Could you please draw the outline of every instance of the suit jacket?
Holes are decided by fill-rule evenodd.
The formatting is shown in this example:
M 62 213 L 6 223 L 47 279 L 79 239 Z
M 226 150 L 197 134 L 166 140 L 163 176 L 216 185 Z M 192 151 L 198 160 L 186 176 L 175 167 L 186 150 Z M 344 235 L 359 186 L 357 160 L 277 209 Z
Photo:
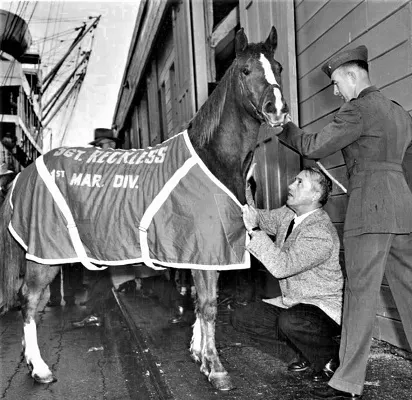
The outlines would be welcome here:
M 341 318 L 343 277 L 339 261 L 339 254 L 340 244 L 337 232 L 328 215 L 323 209 L 318 209 L 303 220 L 292 232 L 286 241 L 284 241 L 288 227 L 294 216 L 294 212 L 285 206 L 278 209 L 270 210 L 258 210 L 260 231 L 255 232 L 247 248 L 249 252 L 259 259 L 272 275 L 278 279 L 283 296 L 265 301 L 285 309 L 301 303 L 316 305 L 340 325 Z M 270 239 L 268 234 L 277 236 L 275 242 Z
M 349 200 L 344 229 L 344 236 L 354 236 L 366 233 L 412 233 L 412 194 L 407 182 L 412 173 L 412 118 L 400 105 L 388 99 L 375 87 L 371 86 L 363 90 L 358 97 L 343 105 L 336 114 L 332 122 L 318 133 L 307 134 L 292 123 L 288 123 L 278 138 L 284 143 L 294 148 L 305 157 L 312 159 L 320 159 L 341 150 L 348 170 L 349 182 Z

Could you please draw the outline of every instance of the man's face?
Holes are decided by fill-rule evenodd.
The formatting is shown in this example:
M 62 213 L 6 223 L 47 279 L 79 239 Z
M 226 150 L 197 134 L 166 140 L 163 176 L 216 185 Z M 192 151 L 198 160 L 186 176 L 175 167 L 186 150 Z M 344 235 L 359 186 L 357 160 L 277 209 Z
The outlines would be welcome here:
M 332 73 L 331 78 L 332 82 L 334 86 L 334 95 L 341 97 L 345 102 L 349 102 L 352 99 L 356 97 L 355 95 L 356 83 L 353 78 L 353 77 L 347 70 L 342 68 L 338 68 Z
M 101 138 L 98 143 L 96 143 L 97 148 L 98 147 L 100 147 L 103 149 L 108 149 L 110 148 L 115 149 L 116 147 L 116 143 L 115 141 L 108 138 Z
M 312 205 L 314 201 L 317 201 L 318 193 L 313 186 L 312 180 L 309 174 L 305 171 L 301 171 L 296 177 L 294 181 L 289 185 L 288 190 L 289 190 L 286 204 L 296 212 L 307 207 L 308 206 Z

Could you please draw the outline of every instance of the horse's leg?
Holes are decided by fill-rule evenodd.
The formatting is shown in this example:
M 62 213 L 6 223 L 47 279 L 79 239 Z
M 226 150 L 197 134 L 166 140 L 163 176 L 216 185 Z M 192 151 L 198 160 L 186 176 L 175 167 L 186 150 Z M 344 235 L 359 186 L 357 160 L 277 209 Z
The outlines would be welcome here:
M 227 372 L 221 363 L 215 345 L 215 324 L 217 312 L 217 285 L 219 273 L 216 271 L 209 271 L 193 270 L 192 272 L 197 292 L 196 315 L 196 321 L 193 327 L 193 335 L 191 345 L 191 352 L 194 359 L 201 362 L 201 372 L 207 376 L 214 388 L 221 390 L 230 390 L 234 388 L 230 378 Z
M 40 383 L 49 383 L 55 381 L 52 373 L 47 365 L 42 359 L 38 345 L 37 338 L 37 330 L 35 318 L 38 306 L 45 289 L 55 277 L 59 271 L 59 266 L 53 267 L 46 265 L 41 265 L 27 260 L 26 272 L 23 284 L 20 291 L 23 322 L 23 330 L 24 334 L 22 343 L 26 362 L 33 379 Z

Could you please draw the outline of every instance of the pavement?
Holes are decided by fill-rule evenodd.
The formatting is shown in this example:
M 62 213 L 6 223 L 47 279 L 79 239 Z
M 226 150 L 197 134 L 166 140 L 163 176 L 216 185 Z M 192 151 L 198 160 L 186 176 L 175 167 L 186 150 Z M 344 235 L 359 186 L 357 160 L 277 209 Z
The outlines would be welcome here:
M 312 400 L 309 392 L 319 384 L 312 383 L 310 370 L 300 373 L 289 373 L 286 366 L 294 357 L 293 351 L 283 342 L 261 342 L 234 329 L 230 323 L 230 314 L 235 307 L 241 307 L 254 296 L 250 283 L 239 280 L 237 275 L 222 273 L 220 280 L 218 314 L 216 324 L 216 344 L 221 361 L 231 376 L 236 388 L 227 392 L 215 391 L 190 357 L 189 347 L 194 319 L 193 302 L 190 294 L 179 299 L 184 306 L 183 316 L 176 324 L 176 303 L 174 283 L 163 276 L 142 279 L 139 287 L 134 281 L 121 287 L 120 283 L 134 276 L 129 268 L 126 273 L 113 273 L 108 284 L 110 294 L 101 325 L 74 329 L 71 323 L 81 319 L 90 312 L 88 306 L 78 305 L 86 297 L 84 293 L 76 296 L 77 305 L 73 307 L 46 308 L 47 296 L 42 300 L 39 318 L 39 344 L 45 359 L 50 364 L 58 379 L 56 383 L 45 385 L 34 385 L 21 358 L 21 317 L 19 312 L 14 311 L 0 317 L 0 399 L 12 400 L 24 398 L 47 400 L 85 399 L 108 400 L 220 400 L 288 400 L 303 399 Z M 412 356 L 384 342 L 374 340 L 370 354 L 363 400 L 412 400 L 412 362 L 406 358 Z
M 292 350 L 284 342 L 274 342 L 266 343 L 257 341 L 245 334 L 236 331 L 230 324 L 230 314 L 234 308 L 244 304 L 245 291 L 228 287 L 220 288 L 218 314 L 216 326 L 216 345 L 222 362 L 234 381 L 236 389 L 228 392 L 220 392 L 213 389 L 205 376 L 200 373 L 198 365 L 191 361 L 189 350 L 194 314 L 191 305 L 190 296 L 186 296 L 187 304 L 183 320 L 177 324 L 172 324 L 175 310 L 170 307 L 170 301 L 165 294 L 172 283 L 158 277 L 142 280 L 143 286 L 135 289 L 132 284 L 125 292 L 112 291 L 139 347 L 146 357 L 153 386 L 157 387 L 159 399 L 186 399 L 207 400 L 221 398 L 243 400 L 259 399 L 272 400 L 312 399 L 309 392 L 320 384 L 310 381 L 311 370 L 300 373 L 291 373 L 287 371 L 287 365 L 295 356 Z M 409 359 L 412 355 L 381 341 L 374 340 L 372 344 L 363 399 L 367 400 L 384 399 L 405 400 L 412 399 L 412 363 Z

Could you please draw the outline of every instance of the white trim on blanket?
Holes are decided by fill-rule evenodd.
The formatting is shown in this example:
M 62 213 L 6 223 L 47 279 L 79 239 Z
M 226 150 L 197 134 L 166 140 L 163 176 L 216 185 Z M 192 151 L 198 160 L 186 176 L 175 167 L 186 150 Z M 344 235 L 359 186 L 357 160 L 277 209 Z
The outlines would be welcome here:
M 242 205 L 232 192 L 221 182 L 220 182 L 206 166 L 196 152 L 189 138 L 187 130 L 179 133 L 164 142 L 171 140 L 176 136 L 183 135 L 187 147 L 191 155 L 166 183 L 146 210 L 140 222 L 139 233 L 142 256 L 134 259 L 111 261 L 98 260 L 87 256 L 86 251 L 82 242 L 72 214 L 63 196 L 46 166 L 41 155 L 35 162 L 38 173 L 49 190 L 54 200 L 66 219 L 68 231 L 77 257 L 58 259 L 44 259 L 31 254 L 26 254 L 26 258 L 40 264 L 54 265 L 80 262 L 87 268 L 93 270 L 101 270 L 111 266 L 130 265 L 143 263 L 155 270 L 162 270 L 166 267 L 185 269 L 198 269 L 227 270 L 246 269 L 250 268 L 250 255 L 248 251 L 244 250 L 244 262 L 237 264 L 226 265 L 221 268 L 216 265 L 164 262 L 151 258 L 147 238 L 147 231 L 155 215 L 181 180 L 197 164 L 211 181 L 223 191 L 242 209 Z M 9 230 L 13 236 L 27 252 L 28 247 L 13 228 L 10 222 Z M 250 241 L 249 235 L 245 234 L 245 250 Z M 12 192 L 17 180 L 17 176 L 13 183 Z M 13 209 L 12 199 L 10 195 L 10 204 Z M 99 268 L 92 264 L 101 265 Z
M 100 270 L 108 268 L 106 267 L 97 267 L 89 261 L 86 251 L 82 242 L 75 222 L 73 216 L 67 203 L 48 170 L 44 162 L 43 156 L 41 156 L 36 159 L 35 163 L 38 174 L 43 180 L 58 207 L 65 217 L 67 224 L 66 226 L 74 249 L 81 263 L 89 270 Z
M 194 157 L 190 157 L 184 163 L 165 184 L 153 200 L 146 210 L 140 222 L 139 230 L 141 251 L 143 260 L 146 265 L 156 270 L 163 270 L 164 268 L 155 266 L 152 259 L 150 257 L 149 248 L 147 240 L 147 230 L 152 221 L 154 216 L 167 199 L 173 190 L 178 184 L 183 177 L 187 175 L 190 170 L 196 163 Z
M 196 162 L 203 171 L 209 178 L 212 182 L 222 190 L 240 207 L 242 207 L 242 205 L 232 192 L 219 180 L 213 174 L 207 167 L 199 156 L 194 149 L 189 137 L 187 130 L 182 132 L 187 146 L 193 158 L 195 158 Z

